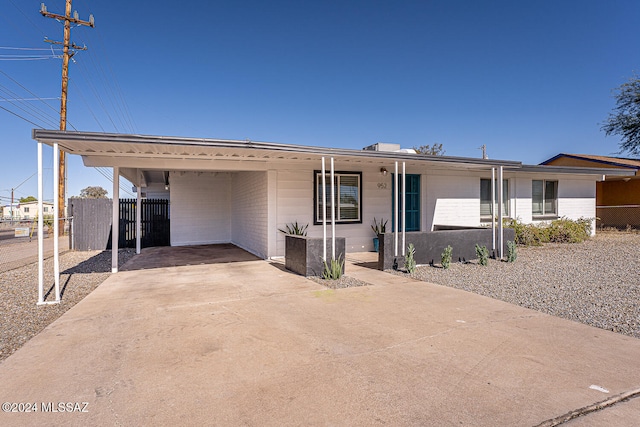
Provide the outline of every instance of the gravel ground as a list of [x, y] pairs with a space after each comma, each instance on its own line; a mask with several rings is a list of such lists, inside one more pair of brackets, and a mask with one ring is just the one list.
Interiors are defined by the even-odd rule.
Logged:
[[453, 262], [447, 271], [439, 267], [419, 266], [411, 277], [425, 281], [465, 290], [585, 324], [635, 337], [640, 339], [640, 233], [599, 232], [597, 236], [583, 243], [573, 244], [549, 244], [539, 247], [518, 247], [518, 258], [514, 264], [489, 259], [488, 267], [479, 266], [475, 261], [465, 264]]
[[[37, 306], [38, 294], [38, 264], [34, 263], [18, 268], [0, 273], [0, 355], [0, 362], [8, 357], [25, 343], [91, 292], [111, 274], [111, 251], [74, 252], [60, 254], [60, 276], [61, 302], [55, 305]], [[45, 260], [44, 266], [45, 276], [45, 301], [51, 301], [55, 299], [53, 287], [53, 258]], [[136, 253], [133, 249], [119, 250], [119, 262], [121, 266]]]
[[306, 277], [310, 280], [327, 287], [331, 289], [339, 289], [351, 287], [366, 286], [371, 284], [360, 280], [346, 275], [343, 275], [340, 279], [334, 280], [326, 280], [320, 277], [314, 276]]

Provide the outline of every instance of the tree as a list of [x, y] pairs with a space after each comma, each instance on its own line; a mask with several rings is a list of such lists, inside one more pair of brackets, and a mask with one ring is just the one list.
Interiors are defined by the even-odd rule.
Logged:
[[607, 120], [603, 125], [601, 130], [605, 131], [606, 135], [619, 135], [622, 140], [619, 145], [622, 151], [626, 151], [633, 155], [640, 155], [640, 78], [635, 75], [630, 80], [616, 89], [615, 97], [616, 99], [616, 106], [610, 114]]
[[418, 154], [422, 154], [436, 156], [443, 156], [446, 152], [443, 148], [443, 144], [434, 143], [432, 146], [428, 144], [417, 147], [414, 146], [413, 148]]
[[19, 199], [19, 203], [26, 203], [33, 202], [37, 201], [37, 198], [33, 196], [26, 196], [28, 197], [23, 197]]
[[106, 198], [107, 194], [108, 194], [107, 190], [106, 190], [99, 186], [90, 186], [81, 190], [80, 194], [80, 198], [88, 198], [95, 199]]

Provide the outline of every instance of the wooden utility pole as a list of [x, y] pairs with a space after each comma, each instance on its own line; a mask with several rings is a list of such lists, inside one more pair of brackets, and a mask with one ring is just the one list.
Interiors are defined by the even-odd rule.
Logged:
[[[71, 23], [92, 27], [94, 27], [94, 18], [91, 14], [88, 21], [79, 20], [77, 12], [72, 15], [72, 0], [66, 0], [65, 16], [48, 12], [44, 3], [41, 4], [40, 12], [44, 17], [53, 18], [59, 21], [64, 21], [64, 42], [58, 42], [45, 39], [45, 42], [54, 44], [63, 45], [62, 85], [60, 115], [60, 130], [66, 131], [67, 113], [68, 72], [69, 60], [75, 53], [75, 50], [86, 50], [86, 47], [80, 47], [70, 42]], [[66, 177], [66, 159], [65, 152], [61, 150], [59, 157], [59, 177], [58, 214], [60, 219], [60, 234], [64, 233]], [[70, 48], [74, 50], [71, 53]]]

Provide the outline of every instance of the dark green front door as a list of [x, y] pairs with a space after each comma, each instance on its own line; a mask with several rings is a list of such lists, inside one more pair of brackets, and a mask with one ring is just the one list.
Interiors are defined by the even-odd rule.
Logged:
[[[405, 193], [406, 209], [405, 215], [406, 221], [406, 231], [420, 231], [420, 175], [416, 174], [406, 174], [406, 189]], [[392, 173], [392, 213], [392, 231], [395, 230], [395, 179]], [[402, 230], [402, 177], [400, 174], [399, 179], [400, 196], [398, 202], [400, 215], [399, 230]]]

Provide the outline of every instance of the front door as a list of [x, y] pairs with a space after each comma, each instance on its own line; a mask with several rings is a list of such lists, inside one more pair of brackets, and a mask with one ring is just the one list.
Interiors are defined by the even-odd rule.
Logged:
[[[405, 213], [406, 223], [406, 231], [420, 231], [420, 225], [421, 221], [420, 212], [420, 174], [406, 174], [406, 189], [405, 193], [406, 209]], [[402, 177], [400, 174], [399, 179], [400, 196], [398, 202], [400, 214], [399, 230], [403, 229], [402, 228]], [[392, 231], [395, 230], [395, 185], [393, 185], [392, 194]], [[392, 175], [392, 183], [395, 183], [395, 179]]]

